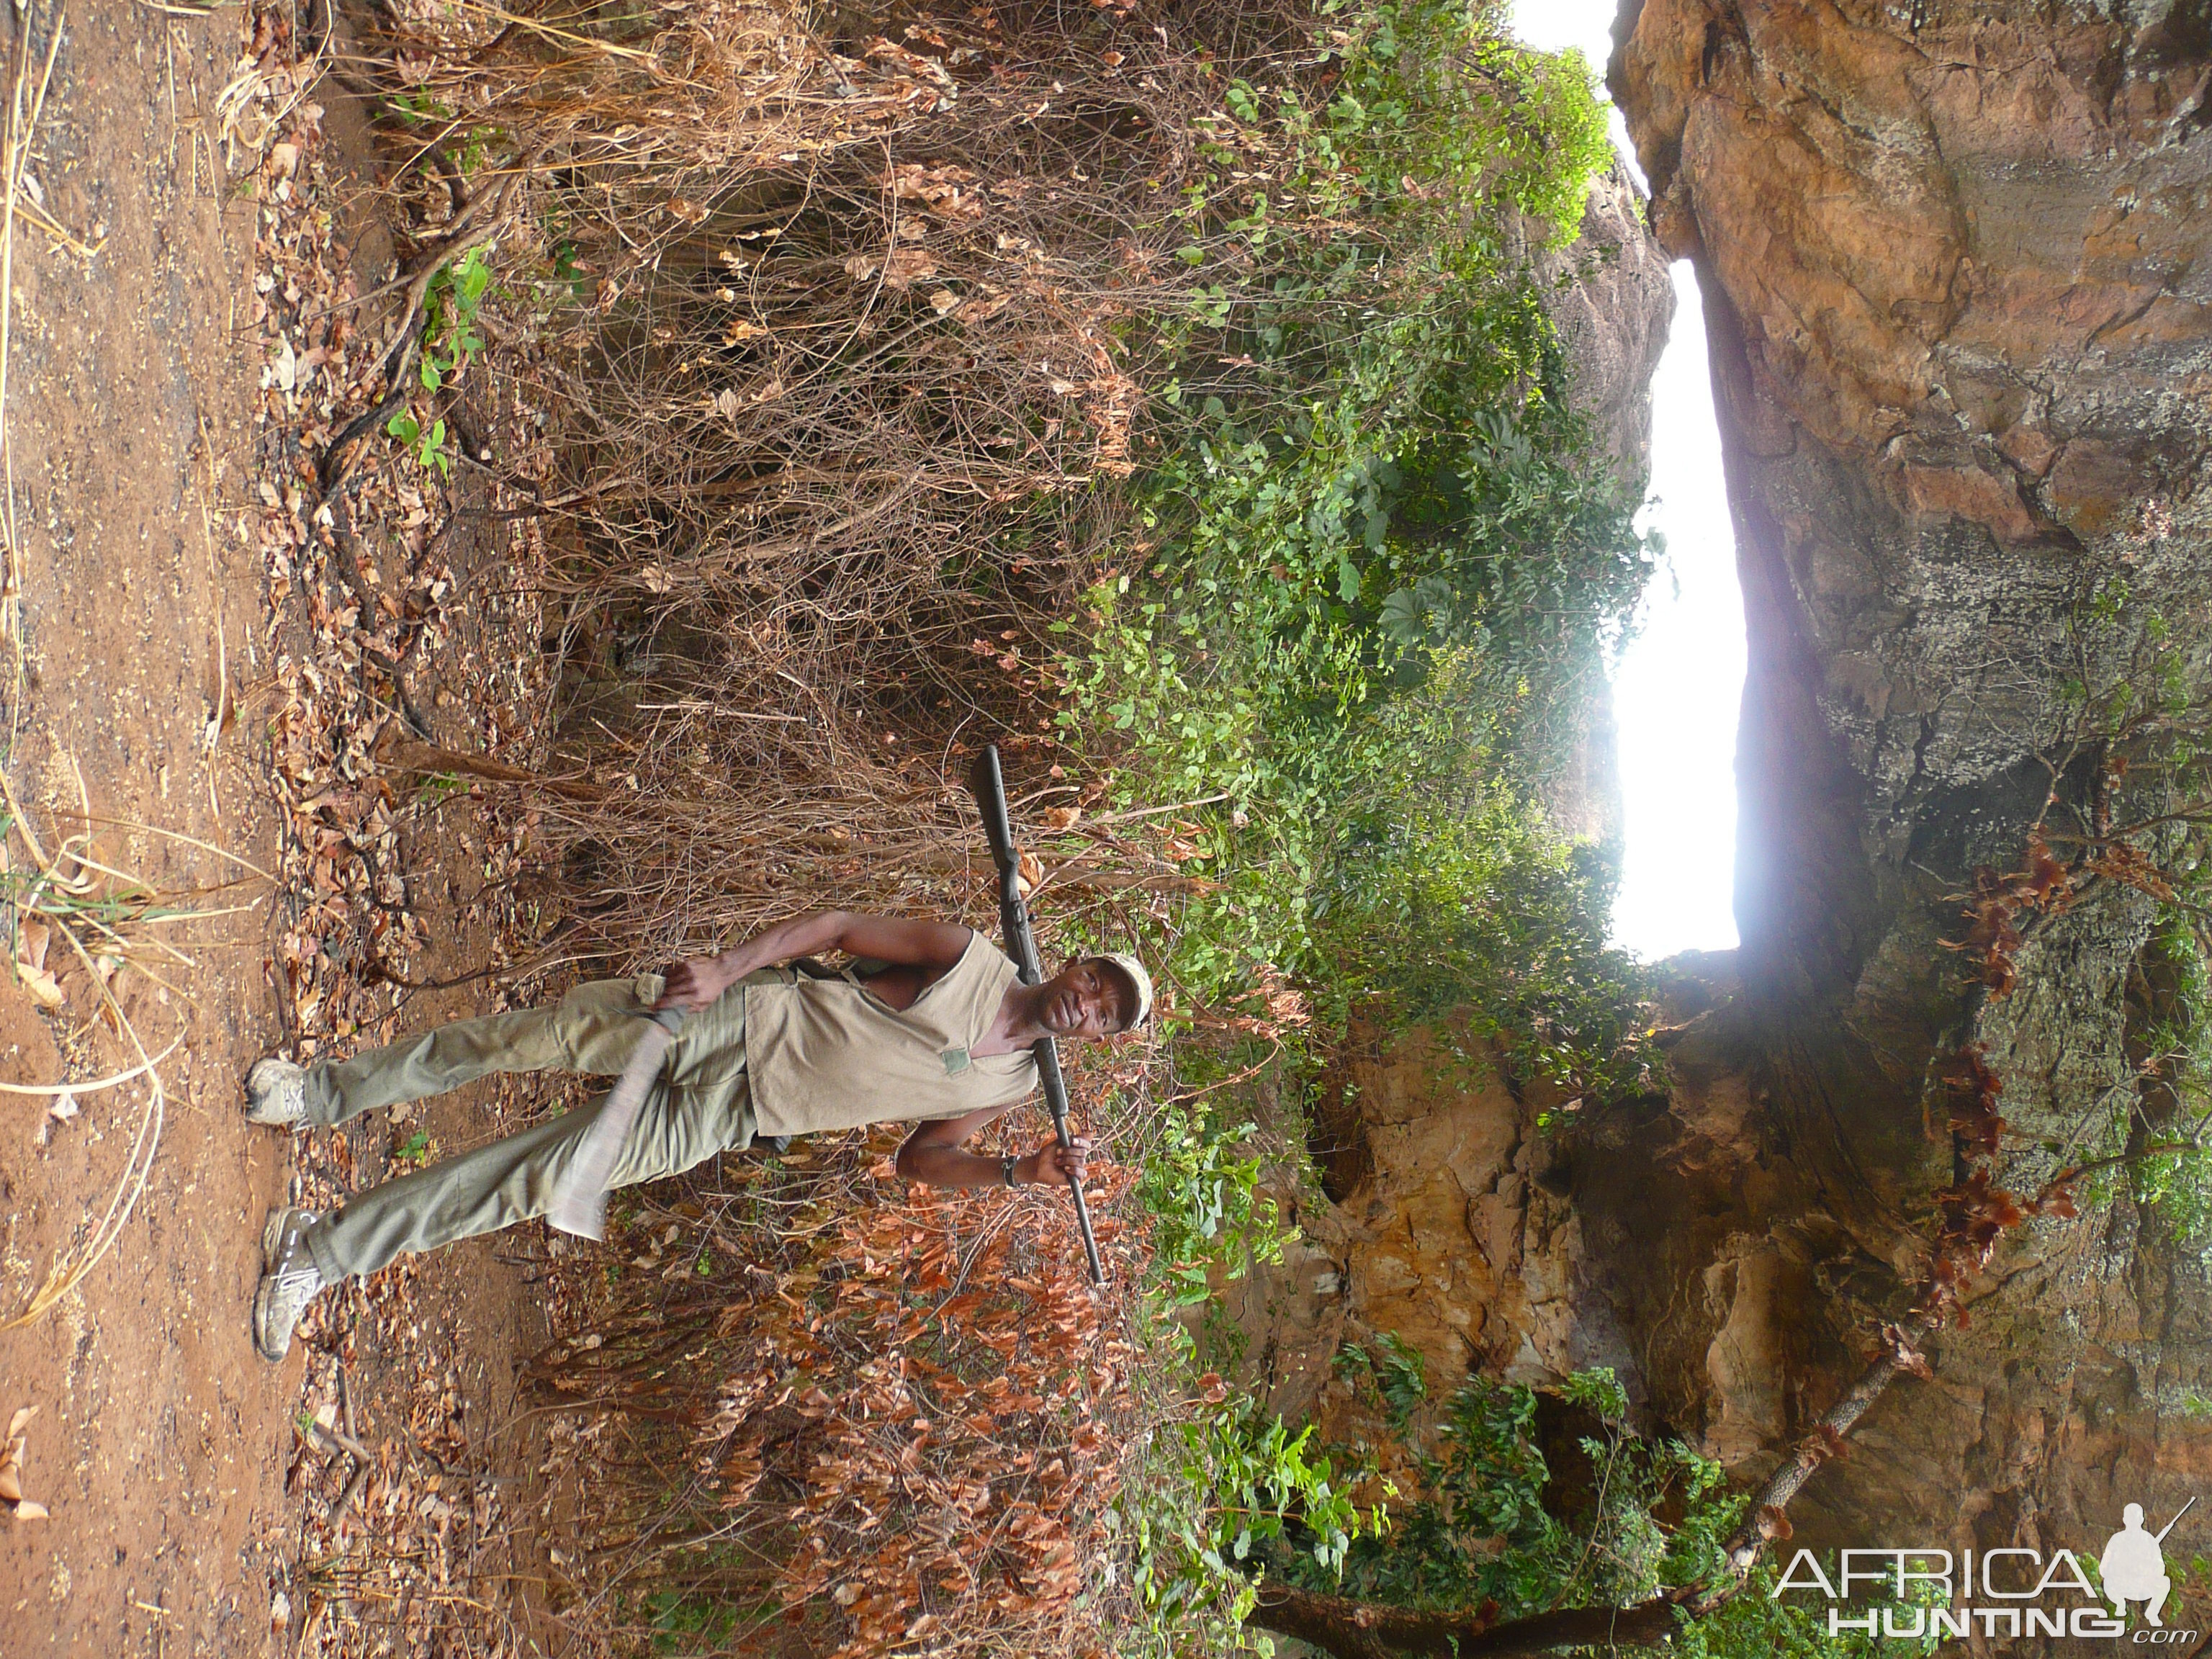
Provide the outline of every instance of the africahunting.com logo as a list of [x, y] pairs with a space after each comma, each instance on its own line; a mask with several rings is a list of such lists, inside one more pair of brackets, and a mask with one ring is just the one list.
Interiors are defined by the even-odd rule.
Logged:
[[[2164, 1562], [2163, 1540], [2197, 1501], [2193, 1497], [2157, 1533], [2146, 1531], [2142, 1506], [2130, 1502], [2097, 1560], [2095, 1583], [2073, 1551], [2061, 1548], [2047, 1558], [2039, 1550], [2013, 1547], [1954, 1553], [1938, 1548], [1889, 1547], [1843, 1550], [1834, 1580], [1809, 1550], [1800, 1549], [1769, 1595], [1815, 1592], [1827, 1600], [1827, 1631], [1903, 1640], [1937, 1638], [2121, 1638], [2144, 1647], [2195, 1646], [2199, 1632], [2166, 1626], [2163, 1614], [2174, 1585]], [[1889, 1604], [1872, 1608], [1853, 1607], [1854, 1596], [1888, 1597]], [[2142, 1620], [2130, 1630], [2132, 1612]]]

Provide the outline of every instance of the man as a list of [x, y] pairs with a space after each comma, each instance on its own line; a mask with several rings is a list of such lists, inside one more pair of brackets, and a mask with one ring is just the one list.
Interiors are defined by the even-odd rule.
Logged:
[[[368, 1110], [442, 1092], [489, 1073], [562, 1069], [605, 1075], [621, 1071], [650, 1012], [672, 1006], [688, 1013], [608, 1182], [617, 1188], [672, 1175], [754, 1141], [894, 1120], [921, 1120], [896, 1154], [901, 1176], [945, 1187], [1081, 1181], [1089, 1143], [1048, 1141], [1022, 1158], [990, 1158], [961, 1150], [964, 1141], [1038, 1086], [1032, 1046], [1039, 1038], [1092, 1039], [1136, 1026], [1151, 1011], [1151, 981], [1132, 957], [1080, 958], [1036, 987], [1019, 984], [1016, 965], [980, 934], [959, 925], [828, 911], [781, 923], [717, 957], [678, 963], [666, 975], [582, 984], [555, 1006], [464, 1021], [389, 1047], [305, 1069], [273, 1056], [257, 1062], [246, 1078], [248, 1121], [287, 1128], [335, 1125]], [[297, 1319], [319, 1290], [394, 1259], [544, 1213], [605, 1100], [356, 1195], [328, 1217], [287, 1206], [272, 1210], [264, 1235], [264, 1269], [252, 1309], [256, 1346], [271, 1361], [285, 1357]], [[835, 948], [878, 967], [868, 975], [772, 965]]]

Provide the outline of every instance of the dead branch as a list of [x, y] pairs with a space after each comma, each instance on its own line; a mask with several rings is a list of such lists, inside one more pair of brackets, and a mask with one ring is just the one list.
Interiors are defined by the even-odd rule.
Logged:
[[1271, 1582], [1261, 1586], [1250, 1623], [1312, 1644], [1338, 1659], [1504, 1659], [1584, 1646], [1630, 1647], [1658, 1645], [1678, 1627], [1680, 1613], [1676, 1602], [1662, 1596], [1626, 1607], [1583, 1607], [1553, 1611], [1500, 1624], [1483, 1612], [1414, 1613], [1308, 1591]]

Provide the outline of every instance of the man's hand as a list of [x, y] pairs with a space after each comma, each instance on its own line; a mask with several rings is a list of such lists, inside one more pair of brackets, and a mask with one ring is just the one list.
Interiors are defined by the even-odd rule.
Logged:
[[664, 989], [655, 1008], [675, 1007], [689, 1012], [702, 1008], [757, 969], [835, 948], [893, 964], [920, 968], [933, 975], [948, 970], [958, 963], [973, 935], [960, 925], [830, 911], [811, 914], [779, 923], [717, 957], [678, 963], [665, 971]]
[[1023, 1183], [1047, 1182], [1056, 1185], [1084, 1182], [1087, 1176], [1087, 1155], [1092, 1142], [1086, 1137], [1073, 1137], [1070, 1147], [1063, 1148], [1054, 1139], [1018, 1161], [1016, 1167], [1017, 1181]]
[[[967, 1140], [1009, 1109], [1002, 1106], [983, 1109], [958, 1118], [920, 1122], [899, 1149], [895, 1166], [900, 1177], [947, 1188], [984, 1188], [1001, 1186], [1005, 1177], [1001, 1158], [963, 1151]], [[1054, 1139], [1015, 1161], [1013, 1175], [1015, 1184], [1081, 1182], [1087, 1178], [1087, 1157], [1093, 1143], [1088, 1137], [1074, 1137], [1069, 1148], [1062, 1149]]]
[[672, 1007], [694, 1013], [715, 1001], [734, 980], [726, 976], [720, 958], [680, 961], [665, 969], [663, 991], [654, 1005], [654, 1010]]

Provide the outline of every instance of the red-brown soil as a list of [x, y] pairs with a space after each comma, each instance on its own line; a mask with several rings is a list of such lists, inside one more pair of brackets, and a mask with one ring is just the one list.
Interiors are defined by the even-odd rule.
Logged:
[[[264, 1212], [298, 1192], [314, 1202], [375, 1178], [417, 1127], [448, 1149], [497, 1130], [490, 1091], [295, 1145], [242, 1121], [237, 1078], [254, 1056], [305, 1036], [320, 1048], [481, 1010], [500, 988], [481, 981], [410, 996], [380, 984], [380, 1021], [344, 1018], [301, 1030], [283, 959], [307, 894], [252, 880], [199, 901], [237, 914], [160, 924], [191, 966], [148, 954], [115, 978], [121, 1004], [149, 1047], [183, 1040], [164, 1066], [170, 1099], [151, 1177], [110, 1254], [48, 1314], [0, 1337], [0, 1414], [33, 1406], [23, 1485], [51, 1518], [0, 1522], [0, 1653], [171, 1656], [431, 1650], [431, 1630], [465, 1621], [471, 1653], [513, 1652], [523, 1632], [507, 1603], [545, 1580], [552, 1555], [520, 1515], [545, 1450], [544, 1420], [516, 1396], [516, 1368], [544, 1339], [543, 1241], [507, 1239], [398, 1268], [327, 1305], [281, 1368], [256, 1356], [247, 1322]], [[28, 165], [47, 215], [91, 250], [80, 254], [19, 217], [5, 423], [12, 449], [21, 561], [21, 696], [12, 695], [14, 648], [0, 643], [9, 778], [46, 848], [78, 826], [56, 814], [77, 809], [169, 833], [100, 825], [98, 856], [170, 890], [210, 887], [241, 872], [186, 836], [271, 872], [284, 871], [284, 787], [272, 775], [271, 724], [289, 695], [280, 664], [318, 659], [297, 601], [267, 608], [266, 526], [297, 443], [270, 415], [254, 279], [270, 271], [258, 157], [288, 126], [225, 131], [218, 95], [241, 66], [241, 18], [113, 4], [71, 11]], [[0, 1097], [0, 1319], [14, 1315], [110, 1202], [146, 1097], [137, 1084], [86, 1096], [65, 1121], [35, 1097]], [[407, 959], [415, 977], [447, 980], [483, 966], [514, 911], [498, 823], [466, 795], [429, 803], [399, 791], [395, 818], [419, 946]], [[66, 969], [67, 1006], [49, 1012], [0, 972], [0, 1079], [25, 1084], [110, 1073], [136, 1058], [119, 1034], [98, 1024], [90, 979]], [[328, 107], [326, 198], [363, 291], [389, 274], [391, 252], [366, 189], [367, 134], [330, 83], [260, 103], [271, 114], [310, 95]], [[497, 641], [456, 626], [421, 657], [416, 691], [455, 746], [476, 744], [468, 684]], [[376, 1458], [337, 1532], [325, 1520], [355, 1466], [302, 1442], [319, 1410], [343, 1427], [336, 1377], [343, 1367], [354, 1431]], [[504, 551], [457, 536], [447, 553], [459, 580]], [[30, 48], [45, 50], [45, 10], [33, 5]]]

